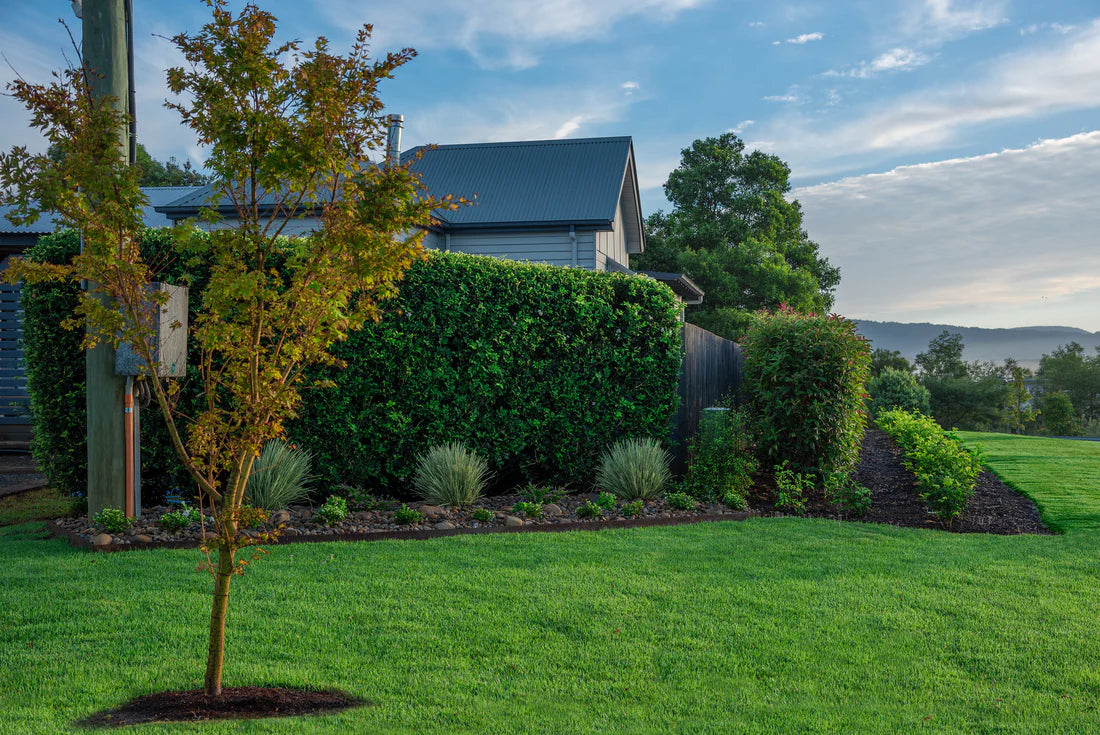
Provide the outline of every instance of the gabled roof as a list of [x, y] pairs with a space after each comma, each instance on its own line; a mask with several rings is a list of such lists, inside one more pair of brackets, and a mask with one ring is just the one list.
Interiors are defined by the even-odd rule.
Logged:
[[474, 202], [473, 206], [462, 206], [457, 210], [438, 213], [448, 228], [568, 225], [609, 227], [615, 218], [616, 208], [625, 185], [631, 186], [630, 197], [636, 197], [636, 183], [625, 176], [633, 167], [632, 142], [630, 136], [616, 137], [448, 145], [415, 148], [402, 154], [402, 161], [412, 161], [412, 169], [420, 174], [428, 191], [437, 196], [449, 195], [462, 196]]
[[[174, 202], [181, 197], [194, 194], [198, 190], [206, 190], [207, 187], [185, 186], [164, 186], [162, 187], [141, 187], [149, 202], [143, 209], [142, 216], [145, 226], [150, 228], [169, 227], [174, 223], [155, 208]], [[10, 206], [0, 206], [0, 234], [23, 234], [39, 236], [52, 233], [58, 228], [54, 215], [44, 212], [34, 224], [18, 226], [12, 224], [5, 215], [14, 208]]]

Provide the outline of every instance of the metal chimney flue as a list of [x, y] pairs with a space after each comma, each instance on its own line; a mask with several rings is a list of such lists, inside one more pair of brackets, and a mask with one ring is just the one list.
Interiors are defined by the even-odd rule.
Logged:
[[403, 126], [403, 115], [397, 114], [392, 114], [387, 117], [389, 125], [387, 139], [386, 162], [387, 166], [395, 166], [400, 164], [401, 145], [401, 141]]

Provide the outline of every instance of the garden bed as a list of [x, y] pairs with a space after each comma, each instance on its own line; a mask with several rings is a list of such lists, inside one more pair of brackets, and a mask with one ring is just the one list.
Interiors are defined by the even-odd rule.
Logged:
[[[514, 504], [525, 499], [517, 494], [483, 498], [472, 508], [451, 508], [411, 502], [409, 506], [425, 516], [420, 523], [397, 524], [392, 506], [350, 513], [347, 519], [331, 526], [313, 521], [314, 509], [300, 505], [271, 515], [269, 527], [283, 527], [277, 543], [346, 540], [416, 539], [465, 534], [508, 532], [586, 530], [665, 525], [720, 520], [742, 520], [750, 516], [777, 515], [766, 478], [762, 478], [750, 496], [750, 507], [747, 512], [736, 511], [717, 503], [702, 503], [694, 510], [672, 509], [664, 499], [646, 504], [638, 514], [627, 518], [621, 505], [595, 518], [582, 518], [577, 511], [585, 502], [597, 500], [597, 493], [569, 494], [555, 503], [544, 504], [540, 518], [512, 511]], [[854, 478], [872, 491], [871, 507], [861, 519], [844, 513], [836, 506], [823, 503], [810, 504], [805, 515], [913, 527], [1000, 534], [1050, 534], [1033, 502], [987, 472], [982, 473], [966, 512], [947, 527], [920, 502], [912, 474], [902, 466], [898, 448], [882, 430], [868, 428]], [[154, 547], [196, 547], [204, 530], [197, 524], [183, 531], [171, 532], [159, 529], [155, 521], [168, 509], [160, 506], [146, 509], [131, 529], [118, 535], [98, 534], [85, 517], [59, 519], [48, 524], [51, 531], [78, 546], [106, 551]], [[478, 520], [473, 516], [479, 507], [492, 512], [490, 520]], [[264, 528], [243, 531], [253, 536]]]

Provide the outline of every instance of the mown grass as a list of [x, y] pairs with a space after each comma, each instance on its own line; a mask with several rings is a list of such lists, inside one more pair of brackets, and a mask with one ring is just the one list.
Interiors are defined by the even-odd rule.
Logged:
[[72, 501], [51, 488], [46, 487], [0, 498], [0, 526], [19, 524], [36, 520], [46, 520], [66, 515], [72, 507]]
[[[326, 717], [133, 728], [133, 732], [591, 733], [1100, 732], [1100, 637], [1096, 636], [1100, 541], [1086, 527], [1067, 525], [1067, 535], [1001, 537], [786, 518], [608, 532], [457, 537], [429, 541], [300, 545], [278, 548], [234, 583], [225, 684], [341, 688], [373, 704]], [[56, 541], [35, 540], [32, 525], [0, 530], [5, 581], [0, 590], [0, 732], [64, 732], [82, 717], [142, 693], [199, 686], [205, 653], [209, 579], [194, 571], [196, 551], [149, 551], [103, 555], [77, 552]], [[1070, 501], [1046, 506], [1051, 520], [1077, 516]]]

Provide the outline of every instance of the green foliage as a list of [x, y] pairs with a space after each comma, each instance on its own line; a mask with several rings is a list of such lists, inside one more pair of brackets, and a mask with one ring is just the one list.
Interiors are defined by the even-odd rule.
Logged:
[[310, 474], [313, 455], [307, 450], [292, 446], [279, 439], [273, 439], [266, 442], [254, 464], [245, 489], [245, 498], [252, 506], [269, 510], [287, 509], [291, 504], [304, 500], [309, 494], [308, 484], [315, 478]]
[[349, 511], [368, 511], [391, 510], [396, 506], [396, 502], [391, 498], [380, 496], [370, 492], [361, 486], [342, 484], [335, 487], [336, 494], [346, 499]]
[[814, 483], [811, 474], [797, 472], [789, 466], [788, 461], [784, 460], [781, 464], [774, 466], [774, 478], [776, 486], [776, 495], [775, 508], [797, 514], [805, 513], [807, 496], [814, 490]]
[[603, 508], [590, 500], [585, 500], [578, 508], [576, 512], [579, 518], [597, 518], [603, 516]]
[[123, 511], [117, 508], [103, 508], [92, 517], [92, 524], [97, 531], [101, 533], [118, 534], [122, 533], [129, 529], [133, 524], [133, 520], [127, 517]]
[[927, 351], [918, 354], [916, 362], [920, 370], [920, 382], [929, 392], [930, 413], [941, 426], [974, 429], [1003, 428], [1009, 393], [1003, 369], [989, 363], [967, 363], [962, 359], [964, 346], [961, 334], [944, 331], [931, 341]]
[[875, 348], [871, 354], [871, 361], [870, 374], [872, 378], [878, 376], [885, 370], [889, 368], [903, 372], [912, 373], [914, 368], [905, 357], [897, 350], [892, 351], [882, 348]]
[[628, 518], [637, 516], [642, 513], [644, 506], [644, 501], [638, 499], [623, 505], [620, 509], [623, 516]]
[[753, 310], [788, 304], [802, 311], [828, 311], [840, 277], [838, 269], [819, 255], [818, 247], [802, 228], [802, 213], [798, 201], [788, 201], [790, 168], [776, 156], [757, 151], [746, 154], [744, 143], [731, 132], [693, 142], [690, 148], [682, 149], [680, 166], [670, 174], [664, 189], [673, 211], [651, 214], [646, 223], [647, 252], [630, 258], [633, 269], [684, 272], [707, 293], [703, 305], [688, 308], [687, 321], [731, 339], [741, 337]]
[[963, 359], [963, 351], [964, 347], [962, 335], [943, 330], [941, 334], [931, 340], [927, 350], [918, 354], [915, 361], [923, 377], [950, 378], [966, 378], [969, 374], [968, 368]]
[[[135, 165], [139, 173], [139, 185], [143, 187], [193, 186], [210, 183], [210, 177], [193, 168], [190, 160], [180, 164], [175, 157], [170, 157], [163, 163], [153, 158], [141, 142], [136, 144], [136, 158]], [[49, 147], [46, 154], [52, 161], [60, 163], [66, 158], [66, 153], [59, 145], [55, 144]]]
[[613, 494], [608, 492], [604, 492], [599, 494], [595, 502], [598, 505], [606, 510], [611, 510], [615, 508], [617, 504], [617, 497]]
[[178, 509], [163, 513], [157, 522], [158, 526], [167, 531], [174, 532], [188, 528], [191, 524], [201, 520], [201, 512], [197, 509], [191, 508], [184, 504]]
[[826, 499], [830, 502], [843, 508], [856, 516], [863, 516], [870, 507], [872, 500], [872, 493], [870, 489], [857, 483], [851, 475], [846, 473], [833, 473], [825, 477], [824, 488]]
[[655, 439], [625, 439], [615, 443], [601, 455], [596, 471], [596, 485], [623, 500], [655, 500], [671, 478], [670, 456]]
[[318, 521], [330, 526], [335, 525], [346, 519], [348, 514], [347, 502], [344, 498], [336, 495], [332, 495], [314, 512], [314, 521]]
[[1078, 415], [1069, 396], [1063, 390], [1043, 395], [1042, 412], [1044, 432], [1052, 436], [1078, 436], [1082, 434], [1082, 429]]
[[520, 501], [515, 503], [512, 510], [515, 513], [524, 515], [529, 518], [538, 518], [543, 515], [542, 504], [525, 501]]
[[671, 290], [651, 280], [622, 274], [600, 273], [435, 251], [407, 272], [399, 297], [387, 303], [381, 323], [363, 328], [335, 351], [345, 365], [316, 375], [333, 382], [335, 389], [314, 391], [290, 432], [295, 439], [312, 449], [331, 481], [346, 481], [390, 489], [405, 486], [419, 453], [436, 444], [460, 439], [487, 459], [493, 471], [550, 479], [557, 484], [591, 482], [591, 468], [602, 448], [622, 436], [665, 437], [675, 405], [681, 349], [677, 306]]
[[419, 457], [412, 481], [413, 485], [424, 499], [434, 504], [459, 507], [471, 504], [481, 496], [491, 475], [486, 461], [475, 453], [470, 451], [460, 442], [450, 442], [433, 447]]
[[891, 436], [903, 451], [903, 463], [916, 476], [921, 500], [945, 522], [949, 523], [964, 512], [973, 493], [977, 477], [982, 468], [980, 454], [966, 450], [955, 436], [946, 434], [932, 418], [897, 410], [882, 413], [878, 420], [878, 425]]
[[494, 518], [494, 513], [490, 510], [486, 508], [479, 508], [474, 511], [473, 516], [474, 520], [484, 523], [491, 522]]
[[857, 334], [853, 323], [839, 316], [804, 315], [785, 308], [775, 312], [758, 314], [744, 341], [744, 392], [755, 422], [758, 455], [768, 465], [789, 462], [796, 472], [826, 473], [849, 470], [856, 462], [864, 430], [864, 387], [870, 363], [868, 343]]
[[519, 495], [528, 501], [540, 504], [557, 504], [566, 494], [564, 489], [551, 486], [528, 483], [525, 487], [520, 490]]
[[737, 510], [742, 511], [748, 508], [747, 498], [743, 495], [732, 491], [727, 491], [721, 498], [721, 502], [728, 507]]
[[1044, 393], [1064, 392], [1068, 396], [1078, 415], [1085, 422], [1100, 418], [1100, 349], [1093, 356], [1086, 355], [1082, 346], [1074, 341], [1059, 347], [1052, 353], [1042, 356], [1037, 376]]
[[1018, 434], [1031, 431], [1039, 416], [1039, 411], [1035, 408], [1035, 403], [1026, 382], [1032, 375], [1031, 370], [1020, 366], [1014, 359], [1005, 360], [1004, 371], [1007, 375], [1008, 384], [1008, 400], [1007, 411], [1009, 419], [1009, 430]]
[[881, 412], [897, 408], [908, 411], [921, 413], [927, 415], [931, 413], [929, 390], [918, 383], [916, 377], [911, 373], [887, 367], [868, 382], [867, 389], [871, 399], [870, 410], [872, 416], [876, 416]]
[[394, 511], [394, 521], [399, 524], [406, 525], [418, 524], [424, 521], [425, 517], [419, 510], [411, 509], [407, 505], [403, 504]]
[[741, 497], [741, 504], [752, 485], [753, 475], [759, 467], [755, 458], [750, 423], [744, 410], [703, 411], [698, 434], [690, 440], [688, 453], [689, 457], [687, 473], [681, 485], [682, 489], [694, 497], [707, 500], [722, 498], [731, 493]]
[[695, 498], [683, 492], [670, 492], [664, 497], [671, 508], [679, 510], [694, 510], [697, 506], [697, 502]]

